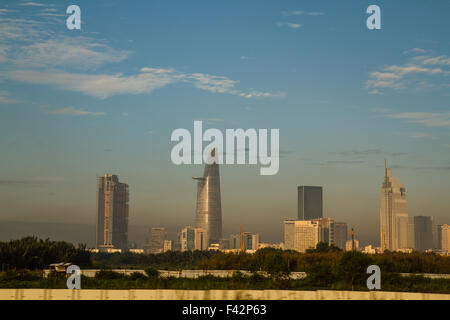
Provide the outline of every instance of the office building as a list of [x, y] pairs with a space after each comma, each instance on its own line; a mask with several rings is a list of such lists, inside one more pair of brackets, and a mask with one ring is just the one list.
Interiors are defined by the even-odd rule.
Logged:
[[208, 246], [207, 240], [208, 238], [206, 230], [200, 228], [196, 228], [188, 226], [181, 231], [180, 235], [181, 251], [207, 250]]
[[164, 252], [164, 243], [167, 238], [168, 233], [166, 229], [161, 227], [152, 227], [154, 228], [150, 228], [149, 235], [149, 242], [148, 244], [144, 246], [146, 253], [152, 253], [154, 254]]
[[[242, 238], [244, 246], [244, 250], [258, 250], [259, 246], [259, 234], [250, 232], [243, 232]], [[241, 249], [241, 235], [239, 234], [232, 234], [227, 244], [228, 244], [228, 249]]]
[[197, 180], [197, 197], [196, 210], [195, 227], [205, 230], [208, 236], [208, 245], [212, 243], [218, 243], [222, 237], [222, 221], [221, 204], [220, 181], [218, 158], [214, 149], [212, 149], [210, 157], [210, 164], [206, 164], [205, 167], [203, 177], [194, 177], [193, 179]]
[[322, 187], [314, 186], [298, 186], [298, 220], [308, 220], [322, 218], [323, 216], [323, 206]]
[[414, 235], [415, 243], [414, 248], [419, 251], [425, 251], [429, 249], [434, 249], [433, 236], [433, 218], [426, 216], [414, 216]]
[[382, 184], [381, 193], [380, 218], [380, 239], [382, 250], [388, 250], [395, 251], [408, 248], [408, 216], [406, 194], [406, 189], [396, 178], [392, 177], [391, 169], [387, 169], [385, 160], [385, 173], [384, 180]]
[[171, 251], [172, 249], [172, 240], [164, 240], [163, 251], [164, 252]]
[[129, 196], [128, 185], [120, 182], [117, 175], [107, 174], [98, 178], [97, 199], [97, 214], [96, 237], [96, 242], [97, 248], [121, 249], [123, 251], [128, 249], [128, 226], [129, 204]]
[[319, 219], [312, 219], [312, 221], [317, 222], [319, 226], [319, 242], [323, 242], [328, 244], [331, 245], [335, 245], [335, 222], [333, 219], [329, 218], [321, 218]]
[[346, 251], [359, 250], [359, 241], [356, 239], [355, 238], [352, 242], [351, 238], [350, 240], [347, 240], [345, 247], [345, 249]]
[[408, 243], [407, 247], [413, 249], [415, 249], [415, 241], [414, 222], [414, 217], [409, 217], [408, 220]]
[[348, 238], [348, 228], [347, 223], [343, 222], [335, 222], [334, 226], [335, 228], [335, 246], [343, 250], [345, 250], [346, 243]]
[[450, 225], [446, 224], [442, 224], [444, 225], [440, 225], [439, 232], [440, 232], [441, 244], [441, 250], [444, 252], [450, 252]]
[[308, 249], [314, 249], [319, 241], [320, 233], [320, 227], [318, 221], [304, 220], [284, 220], [284, 249], [289, 250], [294, 250], [300, 252], [304, 252]]

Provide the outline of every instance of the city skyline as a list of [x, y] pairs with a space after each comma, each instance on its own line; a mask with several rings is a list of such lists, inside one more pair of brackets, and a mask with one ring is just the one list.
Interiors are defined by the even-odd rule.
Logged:
[[[175, 166], [170, 160], [170, 133], [177, 128], [191, 128], [193, 120], [202, 120], [205, 128], [275, 128], [280, 130], [280, 169], [278, 175], [261, 177], [258, 166], [238, 165], [221, 165], [221, 193], [224, 234], [238, 233], [240, 224], [261, 234], [261, 241], [282, 241], [283, 220], [297, 218], [297, 186], [323, 185], [323, 216], [343, 221], [356, 230], [360, 243], [380, 243], [379, 193], [383, 158], [389, 158], [390, 166], [408, 189], [408, 216], [433, 216], [436, 224], [447, 224], [450, 214], [450, 173], [448, 60], [450, 53], [447, 31], [450, 27], [446, 14], [450, 9], [449, 1], [435, 1], [432, 7], [423, 2], [410, 6], [408, 1], [379, 1], [383, 14], [381, 30], [369, 31], [365, 25], [367, 3], [340, 3], [329, 1], [318, 3], [239, 1], [224, 3], [170, 3], [142, 2], [131, 6], [127, 3], [78, 1], [82, 14], [81, 30], [66, 30], [66, 5], [56, 1], [37, 2], [35, 6], [23, 1], [3, 1], [0, 7], [0, 113], [0, 150], [0, 227], [5, 226], [4, 237], [26, 229], [17, 224], [35, 223], [35, 233], [45, 235], [49, 232], [42, 223], [83, 224], [96, 229], [95, 177], [106, 172], [117, 175], [130, 186], [130, 226], [165, 226], [170, 233], [181, 226], [190, 225], [196, 209], [196, 191], [190, 179], [203, 169], [203, 165]], [[75, 238], [78, 231], [65, 234]]]

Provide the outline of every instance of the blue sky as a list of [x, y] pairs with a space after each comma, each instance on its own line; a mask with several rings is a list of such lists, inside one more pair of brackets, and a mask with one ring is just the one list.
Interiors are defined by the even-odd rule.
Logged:
[[[383, 176], [383, 159], [387, 157], [394, 174], [407, 188], [410, 215], [433, 215], [438, 223], [450, 223], [450, 159], [450, 72], [449, 1], [439, 1], [287, 1], [76, 1], [81, 9], [82, 30], [67, 30], [65, 10], [72, 2], [1, 1], [0, 7], [0, 219], [95, 223], [95, 176], [114, 172], [130, 185], [130, 224], [177, 227], [193, 223], [196, 187], [190, 177], [202, 173], [202, 165], [176, 167], [170, 162], [171, 132], [178, 127], [192, 129], [194, 119], [204, 121], [205, 126], [219, 128], [279, 128], [281, 154], [279, 175], [261, 178], [258, 166], [221, 166], [224, 230], [237, 233], [242, 222], [249, 231], [259, 232], [264, 240], [282, 240], [282, 219], [296, 216], [296, 185], [324, 185], [325, 215], [350, 223], [364, 237], [377, 240], [380, 187]], [[381, 7], [382, 30], [366, 29], [366, 9], [372, 3]]]

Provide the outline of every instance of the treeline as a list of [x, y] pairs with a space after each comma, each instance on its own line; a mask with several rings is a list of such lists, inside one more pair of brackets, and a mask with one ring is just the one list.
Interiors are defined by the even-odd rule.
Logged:
[[[84, 268], [111, 269], [124, 268], [133, 269], [144, 269], [149, 267], [168, 270], [196, 269], [266, 271], [275, 276], [295, 272], [311, 272], [311, 270], [338, 270], [341, 263], [348, 254], [333, 246], [329, 246], [324, 243], [319, 243], [316, 249], [301, 253], [293, 251], [268, 248], [262, 249], [253, 254], [241, 253], [225, 253], [217, 251], [197, 251], [179, 252], [173, 251], [157, 254], [113, 253], [89, 253], [84, 245], [75, 246], [69, 243], [58, 241], [42, 240], [35, 237], [27, 237], [22, 239], [0, 243], [0, 264], [4, 270], [11, 269], [17, 269], [40, 270], [48, 268], [49, 264], [60, 262], [70, 262]], [[386, 252], [382, 254], [369, 255], [360, 253], [357, 256], [362, 269], [372, 264], [378, 265], [383, 272], [396, 273], [429, 273], [450, 274], [450, 257], [437, 255], [432, 253], [410, 253]]]
[[188, 251], [184, 252], [176, 251], [170, 251], [158, 254], [137, 254], [129, 252], [121, 253], [93, 253], [92, 258], [93, 264], [95, 268], [106, 269], [125, 268], [134, 269], [138, 268], [143, 269], [149, 266], [159, 269], [168, 270], [198, 269], [201, 261], [210, 259], [218, 253], [214, 251], [200, 251]]
[[49, 239], [43, 240], [36, 237], [26, 237], [19, 240], [14, 240], [6, 242], [0, 242], [0, 265], [3, 270], [18, 269], [39, 270], [48, 268], [49, 264], [60, 262], [70, 262], [83, 268], [92, 266], [91, 254], [86, 249], [86, 245], [80, 245], [76, 247], [72, 244], [61, 241], [50, 241]]
[[[293, 251], [287, 251], [267, 248], [259, 250], [253, 254], [234, 254], [218, 253], [207, 259], [203, 259], [198, 265], [198, 269], [222, 270], [237, 269], [255, 271], [261, 270], [271, 272], [307, 272], [312, 269], [319, 268], [327, 268], [336, 270], [342, 260], [348, 253], [334, 250], [309, 250], [309, 252], [303, 254]], [[432, 253], [422, 253], [416, 252], [412, 253], [386, 252], [382, 254], [365, 254], [357, 252], [364, 266], [373, 265], [378, 265], [384, 272], [407, 273], [427, 273], [450, 274], [450, 257], [437, 255]]]

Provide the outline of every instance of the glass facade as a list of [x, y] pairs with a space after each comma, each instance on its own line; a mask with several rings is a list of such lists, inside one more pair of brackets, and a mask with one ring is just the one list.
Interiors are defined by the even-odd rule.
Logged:
[[315, 186], [298, 186], [298, 220], [309, 220], [321, 218], [323, 217], [323, 188]]
[[[203, 177], [192, 178], [198, 181], [197, 190], [196, 216], [195, 223], [195, 227], [206, 230], [208, 238], [207, 244], [218, 243], [222, 237], [222, 224], [221, 201], [220, 185], [219, 166], [216, 161], [211, 164], [206, 164]], [[213, 150], [210, 155], [215, 158], [215, 151]]]
[[117, 249], [128, 250], [128, 226], [129, 204], [129, 196], [128, 185], [120, 182], [117, 175], [107, 174], [101, 177], [98, 177], [98, 184], [97, 201], [98, 213], [96, 238], [97, 248], [102, 247], [113, 247]]

